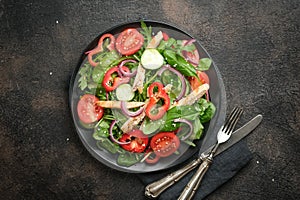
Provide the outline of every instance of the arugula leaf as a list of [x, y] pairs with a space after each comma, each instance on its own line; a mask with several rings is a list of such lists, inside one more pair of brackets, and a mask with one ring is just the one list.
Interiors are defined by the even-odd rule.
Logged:
[[78, 72], [81, 77], [80, 77], [78, 81], [79, 85], [78, 85], [81, 90], [83, 90], [88, 87], [89, 82], [90, 84], [90, 79], [93, 69], [89, 64], [87, 64], [83, 65], [80, 69], [79, 72]]
[[152, 28], [151, 26], [147, 27], [147, 26], [142, 20], [141, 22], [141, 26], [142, 30], [140, 31], [141, 33], [144, 37], [144, 45], [142, 46], [146, 47], [148, 45], [152, 38]]
[[184, 140], [183, 142], [190, 146], [195, 147], [196, 147], [196, 144], [194, 143], [190, 140]]
[[212, 60], [209, 58], [202, 58], [202, 60], [201, 58], [197, 67], [198, 70], [203, 71], [204, 71], [209, 69], [212, 63]]
[[157, 49], [160, 53], [164, 53], [162, 52], [167, 49], [171, 50], [175, 50], [171, 48], [172, 46], [176, 44], [176, 40], [173, 38], [169, 38], [167, 41], [163, 40], [162, 40], [157, 48]]

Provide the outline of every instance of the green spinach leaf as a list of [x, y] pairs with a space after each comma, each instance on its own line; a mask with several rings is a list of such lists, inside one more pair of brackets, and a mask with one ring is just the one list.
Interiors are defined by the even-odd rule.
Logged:
[[191, 120], [191, 121], [195, 120], [199, 117], [199, 113], [195, 106], [185, 105], [187, 106], [178, 106], [174, 107], [167, 111], [165, 124], [163, 128], [162, 127], [162, 131], [173, 131], [179, 128], [179, 124], [181, 123], [174, 123], [174, 119], [182, 118], [184, 119]]
[[198, 63], [197, 69], [201, 71], [205, 71], [209, 69], [212, 63], [212, 60], [209, 58], [202, 58], [201, 60], [200, 58], [199, 65]]
[[198, 105], [199, 103], [200, 121], [203, 123], [205, 123], [211, 120], [215, 113], [216, 109], [216, 108], [212, 102], [205, 100], [207, 99], [202, 98], [200, 99]]
[[119, 149], [120, 147], [116, 144], [112, 142], [111, 142], [109, 138], [102, 138], [96, 142], [96, 146], [97, 145], [99, 149], [104, 149], [113, 154], [117, 153], [118, 151], [119, 153]]
[[102, 58], [99, 62], [99, 63], [93, 70], [92, 76], [92, 80], [97, 83], [101, 83], [105, 74], [105, 73], [107, 70], [115, 60], [118, 60], [120, 56], [119, 55], [115, 50], [112, 51], [103, 53], [103, 57]]
[[193, 139], [200, 139], [203, 132], [204, 128], [199, 118], [198, 118], [194, 120], [193, 125], [194, 131], [193, 135]]
[[197, 74], [195, 67], [185, 60], [182, 56], [171, 50], [165, 50], [163, 53], [164, 56], [167, 62], [173, 67], [184, 75], [187, 76], [193, 76], [198, 77]]
[[132, 153], [128, 152], [126, 152], [119, 154], [119, 155], [117, 159], [117, 162], [119, 165], [129, 167], [135, 164], [140, 161], [143, 156], [143, 154]]

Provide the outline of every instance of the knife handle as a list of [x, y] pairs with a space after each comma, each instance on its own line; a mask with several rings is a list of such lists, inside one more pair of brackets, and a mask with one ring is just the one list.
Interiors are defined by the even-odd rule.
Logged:
[[202, 160], [199, 158], [192, 161], [183, 167], [176, 171], [170, 174], [169, 174], [163, 178], [150, 184], [146, 186], [145, 191], [145, 196], [152, 198], [156, 198], [157, 197], [164, 191], [171, 186], [177, 182], [189, 172], [195, 168], [200, 164]]
[[191, 200], [196, 192], [205, 174], [209, 167], [212, 162], [212, 158], [210, 157], [208, 157], [203, 160], [203, 161], [196, 172], [190, 180], [186, 186], [178, 199], [179, 200]]

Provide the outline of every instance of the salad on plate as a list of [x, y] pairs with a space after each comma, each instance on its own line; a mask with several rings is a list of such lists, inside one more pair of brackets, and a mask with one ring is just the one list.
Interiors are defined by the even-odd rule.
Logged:
[[147, 25], [142, 21], [139, 28], [129, 27], [117, 34], [106, 33], [101, 36], [96, 47], [85, 52], [87, 58], [83, 62], [78, 72], [78, 79], [77, 84], [80, 94], [77, 102], [76, 113], [82, 127], [88, 130], [92, 130], [92, 135], [97, 146], [101, 150], [106, 151], [115, 156], [118, 165], [128, 167], [140, 162], [144, 162], [148, 165], [154, 165], [169, 157], [183, 153], [180, 149], [181, 145], [196, 147], [195, 141], [201, 138], [204, 128], [203, 124], [208, 122], [214, 115], [216, 109], [209, 96], [209, 78], [205, 71], [209, 69], [212, 62], [210, 58], [200, 58], [194, 39], [173, 38], [165, 31], [152, 32], [152, 27]]

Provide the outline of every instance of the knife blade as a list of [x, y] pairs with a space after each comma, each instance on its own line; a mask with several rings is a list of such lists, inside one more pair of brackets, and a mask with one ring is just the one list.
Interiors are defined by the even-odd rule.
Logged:
[[[231, 147], [231, 146], [235, 144], [245, 137], [259, 125], [262, 120], [263, 116], [259, 114], [253, 118], [248, 122], [241, 127], [235, 131], [233, 133], [230, 139], [226, 142], [220, 145], [216, 152], [215, 151], [214, 157]], [[202, 153], [201, 152], [200, 157], [204, 157], [208, 155], [211, 151], [214, 146], [215, 145], [212, 145]]]
[[[208, 155], [213, 147], [214, 146], [211, 146], [202, 153], [200, 154], [199, 158], [192, 161], [183, 167], [174, 172], [170, 174], [169, 174], [163, 178], [151, 183], [145, 187], [145, 196], [152, 198], [156, 198], [157, 197], [165, 190], [177, 182], [188, 173], [199, 165], [202, 161], [203, 156], [206, 156], [207, 153]], [[220, 146], [214, 155], [216, 156], [226, 150], [246, 136], [250, 133], [259, 125], [262, 120], [262, 115], [259, 114], [233, 133], [230, 140], [225, 143], [221, 144]]]

